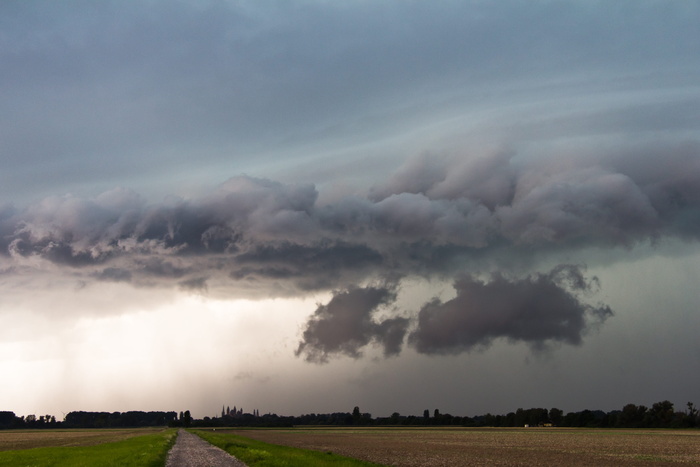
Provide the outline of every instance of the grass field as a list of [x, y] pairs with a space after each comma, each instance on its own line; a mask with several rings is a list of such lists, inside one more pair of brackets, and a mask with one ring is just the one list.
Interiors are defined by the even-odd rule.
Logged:
[[[441, 428], [300, 428], [295, 429], [257, 430], [229, 430], [225, 432], [271, 443], [334, 453], [381, 464], [401, 467], [436, 466], [513, 466], [538, 465], [606, 466], [700, 465], [700, 430], [619, 430], [551, 428], [475, 429]], [[218, 435], [225, 434], [217, 430]]]
[[203, 430], [193, 430], [191, 431], [211, 443], [223, 449], [251, 467], [368, 467], [377, 466], [377, 464], [330, 453], [271, 444], [246, 438], [223, 432], [219, 428], [217, 431]]
[[0, 432], [0, 467], [91, 467], [95, 466], [108, 467], [160, 467], [164, 466], [167, 453], [175, 439], [176, 429], [137, 429], [135, 430], [44, 430]]
[[110, 442], [120, 441], [132, 437], [163, 432], [163, 428], [139, 428], [135, 429], [96, 429], [18, 430], [0, 430], [0, 451], [27, 449], [41, 447], [57, 447], [88, 446]]

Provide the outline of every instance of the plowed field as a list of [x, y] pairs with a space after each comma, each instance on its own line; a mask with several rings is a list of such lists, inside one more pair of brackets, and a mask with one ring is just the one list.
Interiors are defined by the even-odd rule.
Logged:
[[541, 428], [485, 429], [419, 428], [299, 428], [295, 429], [255, 430], [227, 430], [239, 435], [271, 443], [329, 452], [396, 467], [519, 466], [543, 465], [570, 466], [619, 466], [700, 465], [700, 430], [620, 430]]

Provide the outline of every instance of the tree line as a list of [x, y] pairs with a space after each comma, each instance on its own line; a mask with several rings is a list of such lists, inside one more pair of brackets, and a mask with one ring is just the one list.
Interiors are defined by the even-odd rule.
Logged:
[[35, 428], [39, 429], [62, 428], [126, 428], [170, 425], [178, 421], [178, 414], [174, 412], [146, 412], [140, 411], [118, 412], [96, 412], [74, 411], [65, 415], [63, 421], [57, 421], [55, 416], [49, 415], [35, 416], [37, 415], [16, 416], [14, 412], [8, 411], [0, 411], [0, 429], [12, 429]]
[[622, 409], [606, 412], [599, 410], [587, 410], [565, 413], [557, 408], [541, 408], [519, 409], [504, 415], [454, 416], [435, 409], [432, 413], [427, 408], [421, 416], [411, 415], [405, 416], [395, 412], [388, 417], [374, 417], [369, 413], [363, 413], [357, 405], [351, 412], [341, 412], [322, 414], [313, 413], [296, 416], [281, 416], [271, 413], [260, 415], [258, 409], [249, 414], [240, 409], [222, 409], [221, 417], [205, 417], [201, 419], [193, 419], [189, 411], [179, 412], [90, 412], [79, 411], [66, 414], [63, 421], [57, 421], [53, 415], [31, 415], [19, 417], [8, 411], [0, 411], [0, 429], [43, 428], [111, 428], [161, 426], [223, 427], [228, 426], [287, 427], [298, 425], [370, 426], [394, 425], [399, 426], [529, 427], [545, 427], [549, 426], [601, 428], [693, 428], [700, 427], [700, 413], [692, 402], [687, 402], [685, 410], [676, 410], [670, 401], [665, 400], [648, 407], [643, 405], [627, 404]]
[[700, 416], [698, 410], [692, 402], [688, 402], [684, 411], [675, 410], [673, 403], [665, 399], [648, 407], [643, 405], [627, 404], [622, 409], [605, 412], [601, 410], [587, 410], [565, 413], [559, 408], [541, 408], [519, 409], [504, 415], [486, 414], [472, 417], [466, 416], [454, 416], [448, 413], [441, 413], [438, 408], [432, 411], [425, 409], [422, 416], [411, 415], [405, 416], [395, 412], [390, 417], [374, 417], [369, 413], [363, 413], [358, 406], [351, 412], [341, 412], [322, 414], [311, 413], [298, 416], [279, 416], [275, 414], [260, 415], [258, 411], [247, 413], [236, 412], [236, 416], [231, 416], [228, 411], [222, 411], [222, 417], [207, 417], [192, 421], [192, 426], [235, 426], [288, 427], [297, 425], [374, 426], [452, 426], [475, 427], [546, 427], [550, 426], [567, 427], [612, 428], [691, 428], [700, 427]]

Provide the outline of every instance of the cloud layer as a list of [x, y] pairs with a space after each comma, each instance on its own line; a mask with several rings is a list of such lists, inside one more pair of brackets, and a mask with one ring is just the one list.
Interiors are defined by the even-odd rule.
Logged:
[[[595, 246], [602, 248], [626, 247], [671, 238], [697, 240], [700, 230], [700, 150], [696, 143], [599, 156], [525, 158], [505, 151], [464, 158], [415, 157], [383, 183], [372, 188], [366, 196], [349, 196], [328, 204], [319, 203], [319, 193], [312, 184], [293, 185], [244, 176], [233, 177], [208, 196], [193, 200], [171, 199], [152, 205], [130, 190], [116, 189], [89, 200], [71, 196], [51, 197], [23, 208], [4, 206], [0, 219], [3, 270], [19, 277], [53, 270], [86, 286], [95, 281], [125, 282], [140, 287], [179, 287], [186, 290], [235, 296], [300, 296], [316, 291], [336, 290], [333, 300], [319, 307], [309, 321], [296, 354], [321, 363], [334, 355], [360, 356], [362, 348], [372, 342], [381, 345], [386, 356], [398, 354], [405, 338], [420, 353], [439, 354], [469, 351], [499, 338], [525, 342], [538, 349], [551, 340], [578, 345], [588, 326], [611, 315], [609, 307], [588, 305], [578, 297], [594, 285], [575, 267], [562, 265], [546, 273], [508, 274], [508, 262], [514, 257], [535, 256]], [[436, 299], [378, 322], [374, 317], [378, 309], [393, 304], [402, 278], [413, 277], [454, 277], [455, 297], [444, 302]], [[494, 270], [500, 271], [485, 282], [473, 275]], [[391, 286], [371, 287], [366, 284], [379, 280]]]
[[205, 285], [209, 277], [225, 280], [230, 288], [241, 282], [256, 283], [272, 292], [281, 283], [287, 291], [330, 290], [373, 277], [386, 278], [418, 274], [450, 273], [460, 269], [459, 255], [474, 255], [505, 248], [517, 253], [578, 248], [586, 246], [625, 247], [666, 237], [697, 239], [700, 231], [700, 153], [698, 144], [690, 143], [645, 153], [613, 155], [603, 159], [560, 157], [529, 160], [506, 153], [454, 160], [422, 157], [410, 161], [383, 184], [373, 188], [367, 197], [349, 196], [330, 204], [318, 204], [318, 190], [312, 185], [294, 185], [243, 176], [230, 179], [210, 195], [194, 200], [174, 199], [151, 205], [131, 190], [115, 189], [89, 200], [68, 195], [51, 197], [23, 208], [5, 206], [0, 213], [0, 241], [5, 267], [32, 267], [40, 263], [51, 264], [85, 280], [90, 278], [131, 282], [137, 285], [184, 283]]

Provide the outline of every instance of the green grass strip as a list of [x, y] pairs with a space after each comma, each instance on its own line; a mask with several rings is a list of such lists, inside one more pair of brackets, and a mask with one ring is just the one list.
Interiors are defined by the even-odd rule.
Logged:
[[342, 456], [336, 454], [271, 444], [228, 433], [224, 433], [199, 430], [192, 430], [192, 432], [214, 445], [219, 447], [239, 459], [250, 467], [376, 467], [382, 465]]
[[0, 452], [0, 467], [136, 467], [164, 467], [169, 448], [174, 444], [176, 436], [176, 430], [170, 429], [160, 433], [129, 438], [121, 441], [89, 446], [63, 447], [49, 447]]

